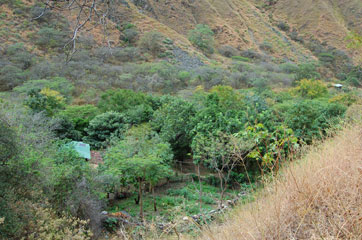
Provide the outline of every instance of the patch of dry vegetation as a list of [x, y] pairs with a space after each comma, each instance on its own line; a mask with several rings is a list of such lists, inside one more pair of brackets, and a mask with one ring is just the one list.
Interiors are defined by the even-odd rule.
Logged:
[[253, 203], [242, 206], [234, 211], [229, 218], [220, 226], [211, 227], [210, 230], [204, 231], [201, 239], [224, 240], [230, 239], [234, 240], [239, 239], [362, 239], [362, 125], [356, 125], [347, 128], [335, 137], [327, 141], [318, 147], [314, 147], [303, 159], [285, 169], [282, 176], [274, 180]]

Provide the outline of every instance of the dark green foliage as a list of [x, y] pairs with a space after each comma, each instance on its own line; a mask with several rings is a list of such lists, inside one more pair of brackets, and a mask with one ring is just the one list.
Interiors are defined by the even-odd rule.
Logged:
[[85, 134], [85, 129], [88, 127], [89, 123], [99, 112], [98, 108], [92, 105], [80, 105], [82, 106], [75, 105], [71, 105], [73, 106], [68, 106], [62, 111], [57, 115], [67, 120], [72, 124], [74, 129], [78, 131], [84, 136]]
[[94, 147], [98, 149], [102, 148], [107, 146], [112, 138], [120, 138], [123, 136], [124, 132], [127, 128], [127, 124], [125, 124], [125, 119], [123, 114], [110, 111], [112, 112], [107, 112], [97, 116], [89, 122], [89, 125], [86, 131], [88, 135], [83, 139]]
[[176, 98], [170, 98], [170, 100], [163, 103], [163, 104], [154, 114], [152, 124], [153, 128], [159, 133], [160, 137], [165, 141], [170, 143], [173, 150], [174, 154], [177, 159], [182, 159], [186, 157], [190, 150], [191, 140], [191, 131], [193, 128], [193, 123], [192, 119], [196, 113], [195, 108], [193, 104], [183, 100]]
[[201, 24], [197, 24], [195, 29], [191, 30], [189, 33], [189, 38], [190, 42], [203, 51], [207, 54], [211, 54], [214, 53], [214, 32], [210, 29], [208, 25]]
[[141, 92], [135, 92], [131, 90], [125, 89], [121, 89], [117, 90], [109, 90], [103, 94], [102, 95], [100, 100], [98, 104], [99, 109], [104, 112], [108, 111], [112, 111], [123, 112], [132, 108], [139, 105], [146, 104], [144, 105], [149, 105], [150, 103], [150, 97], [149, 97], [145, 94]]
[[[27, 106], [34, 112], [36, 113], [43, 112], [48, 116], [52, 116], [57, 112], [64, 107], [64, 104], [62, 96], [56, 95], [49, 95], [45, 94], [49, 91], [41, 91], [38, 89], [31, 89], [27, 94], [27, 98], [24, 103]], [[60, 94], [58, 92], [50, 90], [56, 94]]]
[[317, 72], [316, 65], [315, 63], [307, 63], [303, 64], [299, 64], [298, 66], [298, 70], [296, 70], [295, 75], [295, 80], [298, 81], [302, 79], [320, 79], [321, 75]]
[[354, 66], [351, 71], [347, 74], [346, 79], [347, 82], [352, 85], [358, 87], [362, 86], [362, 66]]
[[287, 111], [285, 115], [285, 121], [288, 126], [293, 129], [297, 137], [309, 143], [315, 138], [321, 137], [325, 132], [326, 129], [331, 126], [332, 122], [331, 121], [335, 118], [342, 117], [345, 111], [346, 111], [346, 107], [340, 104], [331, 104], [324, 102], [316, 100], [305, 100], [295, 103], [293, 103]]
[[0, 165], [5, 165], [7, 161], [11, 160], [12, 158], [16, 157], [19, 152], [19, 147], [17, 143], [16, 134], [15, 132], [3, 117], [0, 116]]
[[147, 122], [151, 119], [154, 111], [153, 110], [151, 106], [146, 104], [140, 104], [142, 105], [137, 105], [131, 108], [124, 112], [125, 122], [132, 125]]
[[290, 26], [285, 22], [279, 22], [277, 25], [280, 30], [287, 32], [289, 32], [290, 28]]
[[53, 130], [56, 136], [61, 139], [68, 139], [72, 140], [79, 141], [82, 139], [82, 135], [81, 131], [77, 130], [75, 127], [74, 123], [72, 122], [68, 119], [64, 117], [61, 117], [54, 119], [54, 130]]

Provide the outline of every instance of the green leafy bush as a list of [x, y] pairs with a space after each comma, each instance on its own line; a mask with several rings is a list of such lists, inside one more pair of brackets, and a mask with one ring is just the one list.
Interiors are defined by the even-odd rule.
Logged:
[[65, 33], [53, 28], [47, 27], [42, 27], [35, 35], [35, 42], [37, 45], [45, 50], [63, 47], [66, 44], [67, 36]]
[[214, 34], [212, 30], [210, 29], [208, 25], [201, 24], [197, 24], [195, 28], [189, 32], [189, 37], [190, 42], [203, 51], [207, 54], [211, 54], [214, 53]]
[[83, 139], [97, 149], [102, 148], [107, 146], [112, 138], [121, 138], [128, 126], [125, 123], [124, 115], [120, 113], [115, 112], [107, 112], [97, 116], [89, 122], [89, 126], [85, 130], [88, 135]]
[[296, 88], [292, 89], [292, 92], [302, 97], [311, 99], [323, 97], [327, 95], [328, 94], [328, 90], [326, 86], [322, 81], [318, 80], [315, 80], [303, 79], [298, 82], [298, 86]]
[[74, 126], [75, 130], [76, 130], [80, 132], [84, 135], [85, 135], [85, 129], [88, 127], [89, 123], [99, 112], [98, 108], [93, 105], [72, 105], [68, 106], [58, 114], [58, 116], [63, 117], [70, 121]]
[[313, 63], [306, 63], [304, 64], [299, 64], [298, 66], [298, 70], [296, 70], [295, 76], [295, 80], [298, 81], [302, 79], [320, 79], [321, 75], [317, 72], [316, 67], [317, 66]]
[[43, 88], [42, 90], [38, 89], [32, 89], [28, 92], [28, 96], [26, 100], [25, 101], [25, 105], [29, 107], [33, 112], [44, 112], [48, 116], [52, 116], [61, 109], [64, 108], [65, 104], [65, 100], [63, 96], [58, 92], [54, 90], [52, 90], [48, 88]]
[[328, 103], [316, 100], [305, 100], [294, 103], [288, 110], [285, 115], [285, 121], [288, 126], [294, 131], [296, 136], [301, 139], [309, 143], [315, 138], [319, 138], [324, 134], [326, 129], [331, 126], [331, 125], [338, 117], [342, 117], [345, 111], [346, 111], [346, 107], [340, 104], [328, 104]]
[[144, 50], [151, 53], [154, 56], [156, 56], [165, 51], [164, 50], [163, 43], [164, 37], [161, 33], [153, 31], [152, 31], [144, 34], [141, 38], [139, 42], [139, 46]]
[[71, 97], [74, 90], [74, 86], [70, 81], [65, 78], [61, 77], [55, 77], [48, 79], [34, 80], [30, 80], [19, 86], [14, 89], [14, 91], [21, 93], [25, 93], [29, 91], [29, 89], [36, 89], [40, 90], [46, 88], [48, 88], [57, 91], [68, 98]]
[[149, 103], [149, 97], [145, 94], [141, 92], [135, 92], [131, 90], [125, 89], [121, 89], [117, 90], [109, 90], [105, 92], [105, 93], [101, 95], [101, 98], [98, 104], [99, 109], [104, 112], [109, 111], [113, 111], [122, 112], [132, 108], [138, 105], [142, 105], [143, 104], [148, 105]]
[[140, 217], [143, 218], [143, 189], [142, 185], [145, 183], [155, 186], [160, 180], [172, 174], [172, 171], [168, 164], [172, 159], [172, 155], [171, 150], [168, 144], [162, 142], [155, 133], [151, 131], [147, 125], [143, 125], [139, 127], [133, 127], [127, 132], [126, 137], [107, 150], [104, 160], [105, 167], [104, 168], [107, 174], [110, 174], [117, 177], [125, 184], [137, 184], [140, 208]]
[[11, 90], [15, 87], [21, 84], [25, 79], [25, 74], [22, 69], [12, 65], [6, 65], [0, 69], [0, 91], [6, 91]]

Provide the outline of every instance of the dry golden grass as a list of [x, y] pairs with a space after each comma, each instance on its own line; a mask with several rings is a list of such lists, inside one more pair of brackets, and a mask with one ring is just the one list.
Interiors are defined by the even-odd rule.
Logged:
[[362, 239], [362, 125], [347, 128], [335, 137], [314, 148], [301, 160], [292, 164], [283, 170], [283, 175], [276, 179], [266, 187], [253, 203], [241, 206], [233, 211], [226, 221], [220, 226], [212, 226], [202, 233], [201, 239], [215, 240], [220, 239], [224, 240], [253, 239]]

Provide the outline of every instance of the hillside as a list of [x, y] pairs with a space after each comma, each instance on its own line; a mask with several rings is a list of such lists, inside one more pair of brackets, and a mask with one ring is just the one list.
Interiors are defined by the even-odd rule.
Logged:
[[[317, 234], [315, 222], [322, 237], [354, 237], [361, 229], [353, 225], [356, 221], [354, 201], [359, 203], [356, 175], [357, 164], [360, 126], [355, 126], [356, 131], [346, 130], [303, 161], [293, 162], [300, 157], [300, 150], [321, 142], [345, 126], [352, 113], [359, 116], [362, 103], [361, 26], [361, 7], [359, 1], [346, 1], [230, 0], [0, 0], [0, 239], [76, 239], [85, 240], [108, 239], [156, 239], [198, 235], [200, 229], [214, 228], [203, 233], [222, 239], [224, 234], [232, 239], [245, 226], [256, 238], [263, 239], [265, 233], [276, 239], [313, 238]], [[255, 210], [246, 223], [235, 215], [221, 222], [224, 213], [234, 213], [247, 217], [247, 207], [260, 204], [264, 207], [267, 215]], [[338, 170], [342, 169], [353, 178], [337, 179], [341, 182], [332, 186], [330, 176], [322, 169], [333, 164], [332, 173], [340, 178]], [[339, 197], [341, 189], [351, 189], [345, 200]], [[265, 224], [248, 226], [254, 216]], [[351, 219], [335, 206], [350, 209]], [[280, 176], [272, 183], [265, 185], [270, 176]], [[326, 226], [332, 214], [336, 223], [332, 226]], [[296, 187], [291, 180], [291, 171], [298, 181]], [[284, 204], [270, 208], [275, 202]]]
[[361, 133], [362, 129], [360, 125], [354, 125], [345, 129], [336, 136], [322, 144], [311, 149], [303, 159], [285, 168], [282, 175], [268, 184], [264, 190], [257, 195], [256, 201], [242, 206], [232, 211], [221, 226], [213, 226], [204, 230], [203, 235], [200, 239], [215, 240], [262, 239], [362, 239], [362, 221], [361, 217], [362, 207], [362, 165], [361, 148], [362, 142]]
[[[279, 0], [272, 6], [271, 13], [279, 19], [285, 20], [298, 30], [301, 34], [307, 38], [314, 38], [340, 49], [345, 50], [344, 40], [350, 31], [354, 31], [360, 34], [362, 33], [362, 2], [358, 0], [307, 0], [303, 1], [283, 0]], [[349, 51], [350, 54], [354, 56], [355, 60], [361, 62], [361, 51]]]
[[[341, 50], [347, 51], [358, 62], [362, 56], [360, 52], [346, 49], [345, 39], [350, 30], [361, 34], [361, 2], [357, 0], [341, 1], [307, 1], [299, 2], [284, 0], [276, 1], [270, 7], [265, 1], [237, 0], [211, 1], [207, 0], [193, 1], [180, 0], [174, 1], [162, 0], [158, 1], [150, 0], [123, 0], [112, 5], [112, 15], [108, 27], [107, 40], [111, 45], [116, 46], [120, 44], [119, 33], [115, 27], [125, 22], [132, 22], [142, 33], [152, 30], [158, 31], [175, 41], [177, 45], [190, 52], [195, 50], [187, 38], [188, 32], [198, 24], [208, 24], [215, 34], [217, 46], [229, 45], [241, 50], [252, 49], [275, 57], [280, 60], [287, 59], [296, 62], [301, 62], [316, 59], [305, 44], [311, 39], [317, 39]], [[22, 9], [21, 5], [31, 6], [38, 1], [31, 0], [23, 3], [19, 1], [10, 5], [3, 5], [1, 42], [30, 41], [35, 29], [32, 25], [28, 15]], [[87, 30], [84, 34], [93, 38], [99, 45], [106, 44], [102, 27], [96, 26]], [[61, 14], [69, 20], [69, 27], [74, 26], [76, 12], [70, 13], [62, 10]], [[289, 25], [290, 30], [286, 31], [278, 28], [278, 23], [282, 21]], [[292, 29], [297, 31], [292, 34], [300, 34], [306, 42], [297, 41], [291, 34]], [[36, 14], [34, 10], [31, 14]]]

